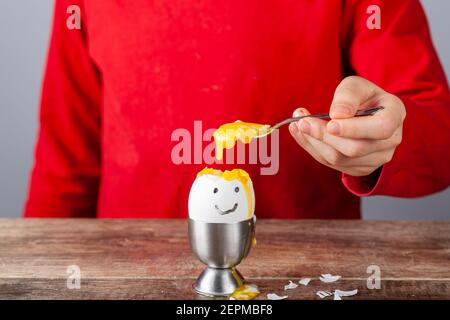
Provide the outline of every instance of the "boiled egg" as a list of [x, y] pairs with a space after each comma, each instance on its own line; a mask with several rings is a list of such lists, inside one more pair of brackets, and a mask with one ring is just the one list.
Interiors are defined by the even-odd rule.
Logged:
[[188, 205], [189, 217], [194, 220], [210, 223], [235, 223], [247, 220], [253, 217], [255, 206], [255, 199], [253, 185], [251, 180], [247, 172], [241, 169], [227, 170], [223, 171], [209, 168], [205, 168], [199, 172], [191, 188], [188, 201]]

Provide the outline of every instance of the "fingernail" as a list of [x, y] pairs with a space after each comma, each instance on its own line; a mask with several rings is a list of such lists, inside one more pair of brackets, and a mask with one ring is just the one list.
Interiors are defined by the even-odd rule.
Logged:
[[293, 117], [301, 117], [305, 115], [303, 112], [304, 111], [299, 110], [295, 110], [293, 114]]
[[311, 126], [309, 122], [305, 120], [303, 120], [300, 125], [300, 129], [303, 133], [310, 134], [311, 128]]
[[341, 115], [350, 115], [352, 114], [352, 110], [348, 107], [344, 105], [334, 105], [332, 109], [334, 115], [338, 114]]
[[331, 134], [335, 135], [339, 135], [340, 133], [340, 124], [338, 122], [334, 121], [330, 121], [328, 124], [328, 130]]

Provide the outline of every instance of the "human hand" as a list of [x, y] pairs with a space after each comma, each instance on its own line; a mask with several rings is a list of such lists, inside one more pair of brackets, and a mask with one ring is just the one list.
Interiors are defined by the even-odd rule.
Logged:
[[[357, 76], [351, 76], [344, 79], [336, 89], [329, 113], [332, 120], [328, 122], [320, 119], [312, 118], [306, 118], [290, 124], [289, 129], [296, 142], [319, 162], [329, 167], [352, 176], [367, 176], [383, 165], [391, 161], [397, 146], [402, 142], [402, 128], [406, 113], [403, 102], [397, 97], [386, 92], [368, 80]], [[370, 108], [383, 105], [384, 109], [371, 116], [359, 117], [354, 117], [357, 110]], [[294, 111], [294, 116], [310, 115], [309, 111], [302, 107]]]

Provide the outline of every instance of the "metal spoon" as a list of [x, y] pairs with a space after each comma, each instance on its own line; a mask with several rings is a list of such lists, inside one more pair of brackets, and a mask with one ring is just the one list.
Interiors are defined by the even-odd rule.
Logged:
[[[298, 117], [294, 117], [286, 119], [264, 130], [260, 135], [256, 136], [256, 138], [260, 138], [266, 136], [270, 134], [275, 130], [287, 124], [301, 120], [301, 119], [310, 117], [313, 118], [326, 119], [330, 119], [330, 115], [328, 114], [318, 114], [314, 115], [307, 115]], [[354, 116], [357, 117], [366, 116], [370, 116], [383, 109], [385, 108], [381, 106], [377, 106], [379, 107], [375, 107], [367, 109], [358, 110], [355, 114]]]

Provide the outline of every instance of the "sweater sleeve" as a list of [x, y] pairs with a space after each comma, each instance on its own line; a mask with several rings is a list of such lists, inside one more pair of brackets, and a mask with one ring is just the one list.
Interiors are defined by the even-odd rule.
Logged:
[[[348, 190], [359, 196], [384, 195], [403, 197], [415, 197], [430, 194], [447, 188], [450, 183], [450, 112], [450, 95], [447, 81], [432, 43], [425, 15], [418, 0], [382, 0], [358, 1], [346, 1], [344, 25], [343, 45], [350, 72], [366, 78], [387, 91], [401, 98], [405, 105], [407, 114], [403, 129], [403, 140], [396, 150], [392, 160], [368, 177], [353, 177], [343, 173], [342, 180]], [[381, 10], [381, 29], [370, 30], [366, 24], [368, 17], [367, 8], [375, 3]]]
[[[96, 213], [100, 171], [100, 138], [101, 76], [88, 54], [86, 26], [83, 14], [82, 0], [55, 0], [53, 24], [49, 47], [40, 103], [39, 131], [35, 153], [35, 160], [31, 175], [28, 196], [25, 204], [24, 217], [94, 217]], [[72, 14], [68, 8], [74, 5], [81, 9], [81, 29], [68, 29], [66, 21]]]

